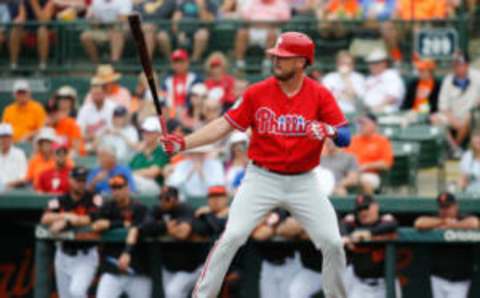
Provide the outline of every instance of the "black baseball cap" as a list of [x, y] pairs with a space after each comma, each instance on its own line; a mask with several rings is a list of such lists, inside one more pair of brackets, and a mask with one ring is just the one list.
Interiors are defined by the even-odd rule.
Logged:
[[360, 211], [369, 207], [372, 203], [376, 202], [376, 201], [373, 196], [366, 194], [359, 194], [355, 199], [355, 211]]
[[438, 195], [437, 200], [438, 206], [441, 208], [449, 207], [450, 206], [456, 204], [456, 199], [454, 195], [452, 193], [448, 192], [443, 192]]
[[167, 186], [163, 188], [161, 193], [160, 196], [160, 200], [166, 199], [169, 198], [178, 198], [178, 189], [175, 187], [171, 186]]
[[124, 106], [118, 106], [114, 109], [113, 116], [116, 117], [122, 117], [126, 115], [127, 115], [128, 111]]
[[82, 166], [75, 166], [70, 173], [70, 177], [76, 180], [86, 181], [87, 180], [88, 172], [89, 172], [87, 168]]

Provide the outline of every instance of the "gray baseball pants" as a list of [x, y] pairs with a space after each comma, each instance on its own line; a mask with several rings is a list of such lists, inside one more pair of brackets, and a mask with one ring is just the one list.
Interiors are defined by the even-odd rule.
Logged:
[[339, 231], [336, 213], [327, 196], [323, 194], [321, 182], [313, 172], [309, 172], [298, 175], [282, 175], [273, 173], [251, 164], [247, 168], [245, 177], [231, 205], [228, 222], [224, 233], [212, 248], [193, 292], [192, 298], [216, 298], [221, 288], [226, 273], [234, 256], [238, 250], [247, 240], [253, 230], [269, 211], [277, 207], [285, 208], [300, 222], [316, 246], [323, 254], [323, 285], [326, 298], [347, 298], [343, 281], [345, 266], [345, 255]]

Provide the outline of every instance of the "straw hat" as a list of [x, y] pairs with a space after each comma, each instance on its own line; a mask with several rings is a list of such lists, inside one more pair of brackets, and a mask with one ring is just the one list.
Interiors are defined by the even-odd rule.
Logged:
[[91, 83], [93, 85], [103, 85], [109, 83], [114, 82], [120, 79], [121, 75], [120, 73], [115, 72], [115, 71], [112, 65], [108, 64], [103, 64], [105, 65], [99, 65], [96, 72], [95, 76], [92, 78]]

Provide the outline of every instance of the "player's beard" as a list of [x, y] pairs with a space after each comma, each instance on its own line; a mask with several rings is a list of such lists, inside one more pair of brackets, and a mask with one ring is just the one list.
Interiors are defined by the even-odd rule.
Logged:
[[275, 69], [272, 70], [274, 77], [280, 81], [288, 81], [295, 77], [296, 72], [293, 70], [289, 72], [279, 73], [276, 72]]

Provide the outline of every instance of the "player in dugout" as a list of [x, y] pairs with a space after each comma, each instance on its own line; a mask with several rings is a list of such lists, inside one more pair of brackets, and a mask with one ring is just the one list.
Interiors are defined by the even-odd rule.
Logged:
[[[436, 245], [435, 248], [430, 250], [431, 256], [430, 280], [433, 298], [467, 298], [474, 269], [474, 248], [472, 245], [458, 244], [449, 244], [447, 245]], [[458, 204], [454, 195], [447, 192], [443, 192], [437, 196], [438, 210], [438, 214], [431, 216], [420, 216], [415, 222], [415, 228], [420, 230], [443, 229], [478, 229], [480, 222], [478, 217], [460, 213]]]
[[[76, 167], [69, 173], [69, 191], [65, 194], [51, 199], [41, 219], [41, 223], [48, 226], [49, 230], [55, 234], [68, 229], [89, 226], [92, 220], [90, 214], [96, 212], [102, 203], [102, 199], [99, 195], [95, 196], [87, 191], [86, 182], [88, 171], [85, 167]], [[96, 245], [89, 242], [59, 242], [56, 249], [54, 262], [55, 276], [58, 294], [60, 298], [77, 297], [87, 297], [88, 290], [95, 276], [99, 262], [99, 258]]]
[[[356, 298], [375, 297], [377, 298], [386, 297], [386, 286], [384, 266], [385, 260], [385, 248], [384, 244], [363, 244], [362, 241], [367, 241], [373, 239], [388, 239], [388, 237], [395, 233], [398, 226], [396, 219], [390, 214], [381, 215], [378, 203], [373, 196], [361, 194], [356, 197], [355, 202], [355, 213], [346, 215], [342, 221], [344, 232], [343, 239], [347, 249], [351, 252], [351, 260], [353, 268], [353, 275], [351, 288], [349, 288], [349, 298]], [[401, 297], [400, 281], [396, 280], [396, 297]]]
[[128, 179], [122, 175], [116, 175], [109, 179], [108, 184], [112, 191], [112, 200], [105, 202], [95, 216], [95, 220], [92, 224], [92, 230], [96, 232], [101, 232], [118, 228], [124, 228], [128, 231], [124, 244], [112, 243], [104, 243], [102, 247], [103, 272], [98, 283], [96, 298], [112, 298], [121, 297], [122, 293], [126, 293], [131, 298], [141, 298], [150, 297], [152, 292], [152, 284], [149, 274], [148, 260], [145, 257], [147, 254], [145, 245], [138, 245], [140, 227], [144, 224], [147, 214], [147, 208], [140, 202], [132, 198], [129, 189]]

